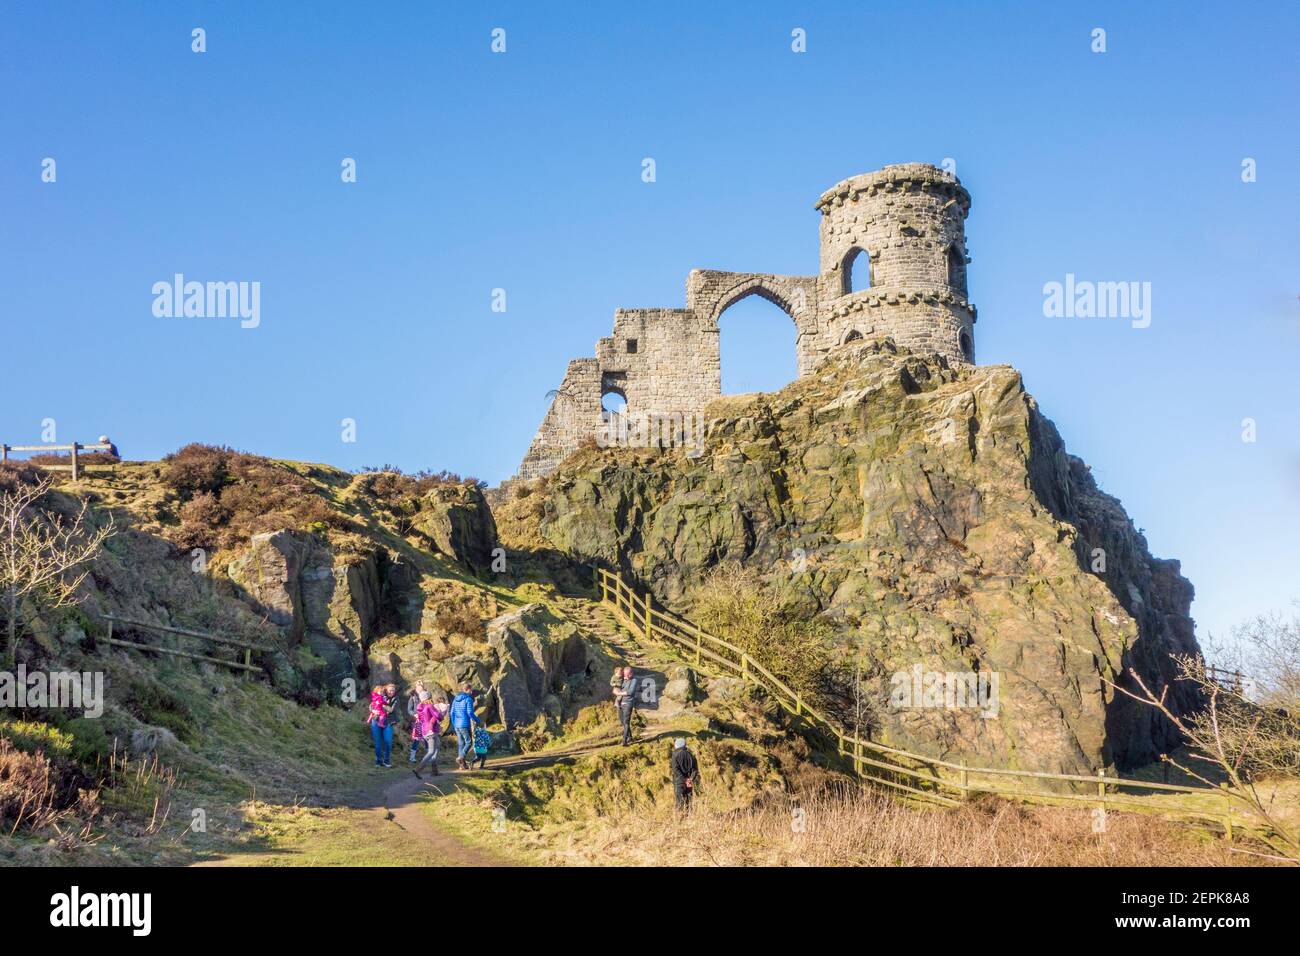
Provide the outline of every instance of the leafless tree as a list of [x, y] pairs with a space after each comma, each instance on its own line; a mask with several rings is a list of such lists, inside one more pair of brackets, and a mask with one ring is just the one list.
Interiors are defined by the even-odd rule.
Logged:
[[1261, 793], [1256, 783], [1265, 776], [1300, 776], [1300, 715], [1294, 710], [1259, 705], [1249, 700], [1241, 688], [1222, 685], [1209, 674], [1203, 657], [1171, 654], [1178, 670], [1175, 679], [1194, 683], [1201, 691], [1203, 706], [1192, 714], [1175, 713], [1167, 703], [1168, 685], [1156, 694], [1131, 667], [1128, 672], [1140, 691], [1135, 693], [1110, 681], [1110, 686], [1136, 701], [1155, 708], [1174, 724], [1188, 744], [1187, 765], [1165, 754], [1162, 759], [1206, 786], [1216, 786], [1209, 776], [1221, 775], [1227, 781], [1226, 797], [1260, 823], [1260, 837], [1279, 854], [1291, 859], [1300, 859], [1300, 832], [1293, 818], [1278, 813], [1271, 798]]
[[42, 611], [78, 604], [77, 592], [89, 571], [87, 565], [100, 551], [106, 539], [116, 532], [112, 519], [97, 527], [90, 519], [89, 501], [84, 499], [74, 517], [68, 518], [52, 509], [41, 506], [42, 500], [51, 489], [52, 479], [43, 476], [33, 484], [18, 483], [0, 494], [0, 594], [7, 625], [7, 655], [10, 666], [15, 663], [23, 600], [28, 598]]

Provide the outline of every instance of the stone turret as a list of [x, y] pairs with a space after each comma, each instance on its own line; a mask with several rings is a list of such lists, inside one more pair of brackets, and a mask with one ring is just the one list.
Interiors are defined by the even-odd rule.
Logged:
[[845, 180], [823, 193], [815, 207], [822, 213], [820, 233], [820, 295], [831, 347], [859, 337], [891, 336], [900, 345], [920, 351], [935, 351], [957, 361], [973, 361], [973, 327], [976, 311], [967, 298], [964, 222], [970, 207], [970, 195], [955, 177], [929, 164], [900, 164]]

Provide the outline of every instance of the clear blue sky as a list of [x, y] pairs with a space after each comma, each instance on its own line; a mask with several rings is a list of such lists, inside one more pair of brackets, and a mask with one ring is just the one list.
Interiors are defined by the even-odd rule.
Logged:
[[[1158, 555], [1180, 557], [1199, 594], [1193, 609], [1203, 635], [1300, 596], [1300, 385], [1299, 17], [1293, 4], [751, 3], [560, 4], [340, 3], [7, 3], [0, 10], [0, 270], [5, 335], [0, 439], [32, 442], [48, 416], [65, 442], [110, 433], [128, 458], [154, 458], [194, 440], [353, 468], [384, 463], [456, 470], [496, 482], [514, 470], [570, 357], [589, 355], [619, 306], [683, 306], [685, 274], [694, 267], [812, 274], [817, 268], [817, 195], [838, 180], [893, 162], [954, 160], [975, 201], [967, 225], [979, 361], [1013, 364], [1104, 488], [1120, 497]], [[729, 390], [780, 385], [794, 373], [789, 320], [753, 298], [724, 316], [724, 379]], [[151, 285], [179, 271], [191, 279], [260, 281], [262, 326], [245, 330], [232, 320], [155, 318]], [[1043, 285], [1065, 277], [1152, 282], [1152, 324], [1043, 318]], [[191, 53], [191, 28], [206, 28], [208, 53]], [[357, 159], [358, 183], [340, 182], [342, 158]], [[1107, 53], [1090, 52], [1092, 28], [1107, 29]], [[506, 29], [506, 54], [489, 51], [492, 28]], [[1242, 158], [1257, 160], [1258, 182], [1241, 182]], [[357, 442], [341, 442], [341, 418], [357, 420]], [[807, 53], [790, 52], [793, 28], [807, 30]], [[40, 182], [43, 158], [57, 160], [57, 183]], [[657, 183], [641, 182], [642, 158], [657, 160]], [[489, 310], [495, 287], [507, 289], [507, 313]], [[1257, 420], [1258, 442], [1241, 442], [1244, 417]]]

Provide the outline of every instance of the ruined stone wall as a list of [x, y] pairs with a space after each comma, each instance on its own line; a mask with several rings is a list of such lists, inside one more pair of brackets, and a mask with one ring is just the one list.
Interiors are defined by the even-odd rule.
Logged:
[[696, 414], [721, 393], [719, 318], [727, 308], [749, 295], [760, 295], [786, 312], [796, 327], [797, 374], [805, 376], [833, 349], [856, 339], [891, 337], [900, 345], [918, 351], [939, 353], [954, 362], [973, 362], [975, 309], [967, 299], [965, 224], [971, 197], [956, 178], [928, 164], [902, 164], [847, 179], [822, 194], [815, 207], [821, 212], [819, 275], [803, 276], [692, 270], [686, 282], [686, 308], [619, 309], [615, 312], [613, 334], [596, 342], [595, 358], [573, 360], [520, 467], [519, 478], [532, 478], [548, 473], [585, 438], [602, 430], [602, 395], [613, 392], [625, 398], [628, 415]]

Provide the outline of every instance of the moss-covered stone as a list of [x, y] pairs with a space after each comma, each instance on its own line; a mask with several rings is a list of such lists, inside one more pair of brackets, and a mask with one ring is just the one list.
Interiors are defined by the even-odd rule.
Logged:
[[[1192, 590], [1175, 561], [1156, 560], [1118, 502], [1098, 490], [1083, 462], [1071, 456], [1012, 368], [957, 365], [900, 351], [887, 342], [847, 349], [778, 393], [715, 401], [704, 455], [693, 459], [681, 451], [583, 450], [550, 476], [539, 531], [544, 540], [574, 559], [619, 568], [652, 590], [660, 601], [689, 614], [693, 591], [710, 567], [729, 560], [763, 571], [768, 587], [792, 608], [833, 622], [839, 655], [866, 665], [883, 741], [938, 756], [1049, 771], [1090, 772], [1103, 765], [1139, 765], [1174, 743], [1168, 726], [1106, 685], [1132, 666], [1158, 687], [1172, 676], [1169, 653], [1196, 651], [1189, 611]], [[998, 672], [1000, 705], [995, 719], [974, 710], [889, 707], [890, 676], [919, 664], [928, 672]], [[1174, 707], [1193, 703], [1175, 686]], [[1092, 569], [1102, 551], [1105, 571]]]

